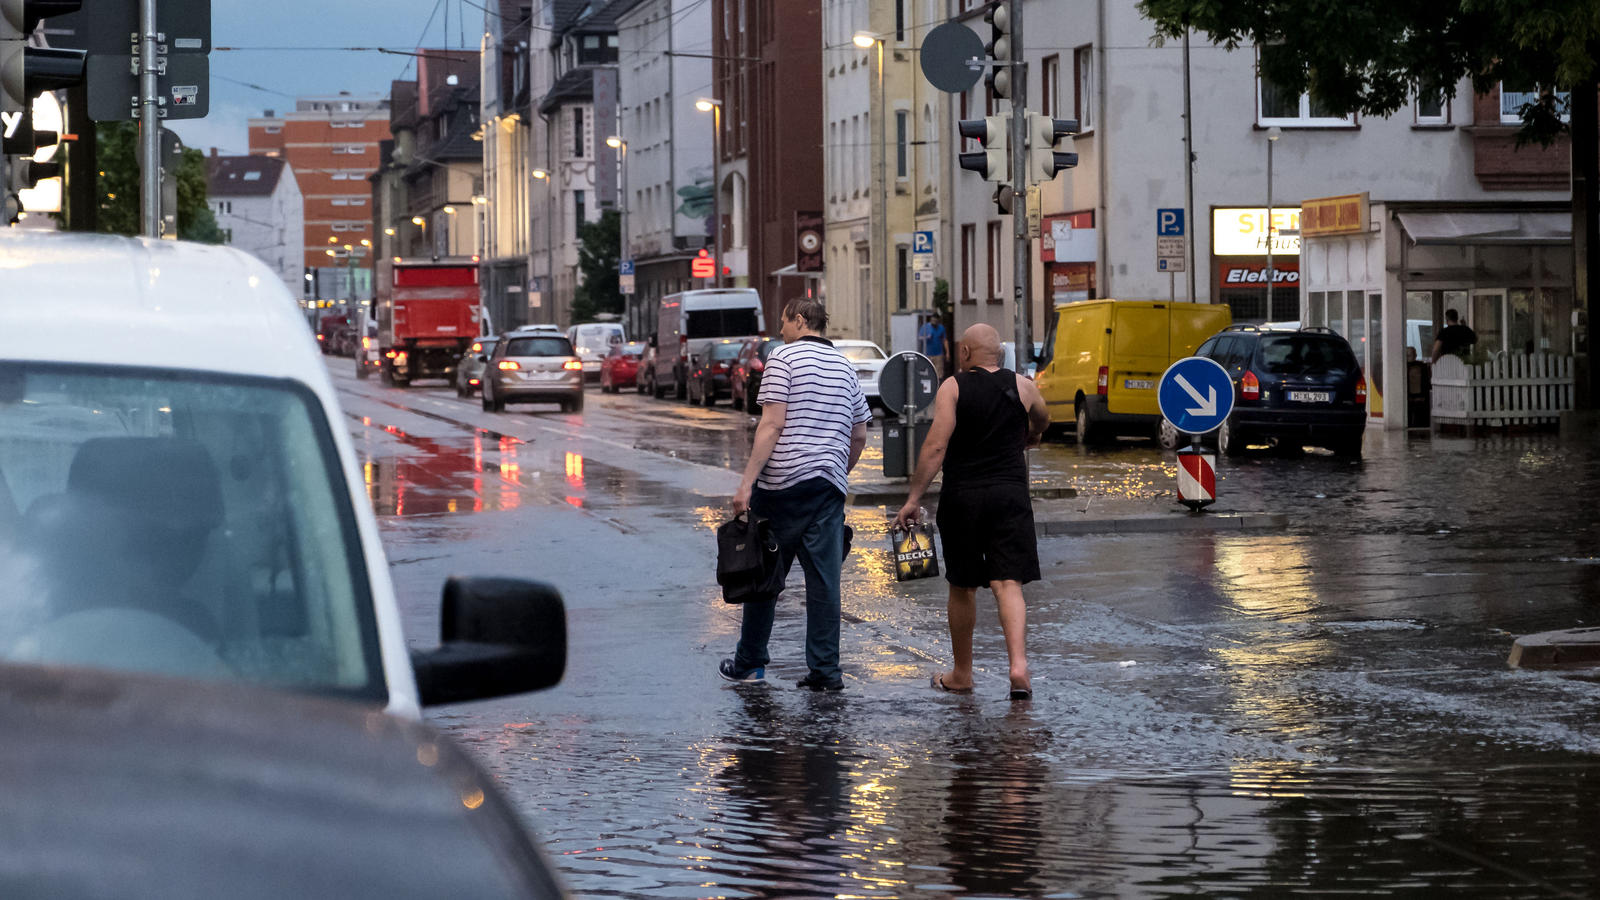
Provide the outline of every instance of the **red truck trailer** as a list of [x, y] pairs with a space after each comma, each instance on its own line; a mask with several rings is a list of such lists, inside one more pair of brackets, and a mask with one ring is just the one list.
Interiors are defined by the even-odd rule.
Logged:
[[406, 260], [378, 260], [376, 312], [382, 378], [389, 384], [402, 387], [417, 379], [441, 378], [453, 381], [457, 363], [478, 333], [478, 316], [480, 308], [478, 265], [468, 259]]

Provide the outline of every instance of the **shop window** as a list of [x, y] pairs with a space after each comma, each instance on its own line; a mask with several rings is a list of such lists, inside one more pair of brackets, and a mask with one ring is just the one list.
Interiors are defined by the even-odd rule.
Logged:
[[1260, 48], [1258, 52], [1257, 76], [1258, 100], [1257, 123], [1264, 126], [1277, 125], [1285, 127], [1328, 127], [1355, 126], [1354, 116], [1341, 116], [1306, 93], [1297, 94], [1276, 84], [1263, 72], [1259, 61], [1260, 55], [1271, 53], [1269, 48]]
[[1326, 293], [1319, 291], [1314, 291], [1307, 294], [1306, 312], [1303, 325], [1307, 327], [1326, 327]]

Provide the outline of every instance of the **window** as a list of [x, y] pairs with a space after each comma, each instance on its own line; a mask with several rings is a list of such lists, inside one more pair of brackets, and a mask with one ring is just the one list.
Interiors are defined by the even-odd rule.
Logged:
[[1078, 122], [1080, 131], [1090, 131], [1093, 126], [1094, 68], [1093, 50], [1092, 45], [1084, 45], [1074, 50], [1074, 99], [1073, 103], [1074, 115]]
[[584, 113], [584, 107], [573, 107], [572, 124], [572, 153], [574, 157], [582, 158], [587, 156], [586, 149]]
[[574, 193], [575, 226], [574, 233], [579, 233], [586, 222], [587, 211], [586, 208], [586, 191], [577, 189]]
[[897, 42], [904, 42], [906, 39], [906, 17], [905, 0], [895, 0], [894, 8], [895, 18], [895, 38]]
[[[1521, 108], [1525, 105], [1538, 103], [1542, 94], [1541, 89], [1525, 90], [1515, 90], [1520, 85], [1513, 85], [1510, 90], [1503, 82], [1500, 86], [1500, 121], [1505, 124], [1522, 124]], [[1562, 122], [1569, 121], [1570, 97], [1569, 92], [1559, 91], [1554, 94], [1556, 107]]]
[[262, 172], [258, 170], [243, 172], [242, 181], [259, 181], [262, 176]]
[[265, 126], [264, 132], [268, 134], [276, 134], [281, 133], [283, 127], [279, 126]]
[[331, 206], [339, 207], [348, 206], [349, 202], [348, 198], [335, 198], [331, 200]]
[[909, 178], [909, 121], [909, 113], [905, 110], [896, 110], [895, 115], [896, 149], [896, 178], [903, 180]]
[[904, 311], [908, 304], [908, 282], [911, 277], [908, 248], [900, 245], [896, 250], [897, 274], [896, 282], [897, 308]]
[[342, 155], [346, 153], [346, 148], [342, 145], [336, 145], [332, 147], [330, 152], [334, 155]]
[[1059, 102], [1060, 87], [1059, 80], [1059, 56], [1055, 55], [1045, 56], [1042, 62], [1042, 111], [1045, 116], [1060, 117]]
[[[1264, 74], [1258, 56], [1257, 75], [1258, 97], [1258, 124], [1295, 127], [1318, 126], [1326, 127], [1351, 126], [1355, 124], [1353, 116], [1341, 116], [1304, 93], [1294, 94], [1276, 85]], [[1261, 48], [1260, 53], [1265, 55], [1269, 48]]]
[[331, 176], [331, 180], [348, 180], [349, 178], [348, 174], [343, 171], [334, 171]]
[[1450, 123], [1450, 111], [1449, 102], [1442, 91], [1419, 92], [1415, 102], [1415, 123], [1421, 125], [1441, 125]]
[[964, 302], [972, 302], [976, 293], [975, 264], [976, 249], [975, 244], [975, 225], [967, 224], [961, 227], [961, 295], [960, 299]]
[[1002, 299], [1001, 258], [1003, 253], [1002, 226], [1000, 222], [990, 222], [987, 226], [988, 280], [988, 299], [992, 302], [998, 302]]

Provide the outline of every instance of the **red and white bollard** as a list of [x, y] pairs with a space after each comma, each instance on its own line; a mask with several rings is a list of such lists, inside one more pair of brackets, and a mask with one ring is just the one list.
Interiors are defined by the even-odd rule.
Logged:
[[1216, 500], [1216, 459], [1214, 454], [1206, 451], [1204, 447], [1197, 443], [1177, 450], [1178, 471], [1177, 476], [1178, 499], [1181, 504], [1198, 513]]

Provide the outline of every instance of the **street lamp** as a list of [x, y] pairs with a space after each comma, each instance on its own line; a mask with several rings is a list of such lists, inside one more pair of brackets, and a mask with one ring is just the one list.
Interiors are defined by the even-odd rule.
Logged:
[[432, 251], [431, 246], [428, 246], [427, 221], [424, 217], [418, 215], [411, 218], [411, 222], [419, 228], [423, 243], [429, 254], [430, 258], [438, 258]]
[[723, 273], [722, 250], [722, 229], [720, 203], [720, 176], [722, 100], [709, 98], [699, 98], [695, 104], [696, 110], [713, 113], [713, 155], [714, 159], [713, 184], [713, 233], [715, 274], [712, 287], [721, 287]]
[[1281, 136], [1281, 129], [1277, 126], [1272, 126], [1267, 131], [1267, 199], [1266, 222], [1267, 245], [1266, 284], [1266, 319], [1271, 320], [1273, 316], [1274, 271], [1273, 256], [1274, 233], [1273, 212], [1273, 149], [1276, 142]]
[[[886, 122], [888, 117], [884, 97], [884, 41], [882, 37], [868, 32], [856, 32], [852, 38], [853, 45], [864, 50], [876, 47], [879, 128], [877, 152], [877, 171], [879, 206], [878, 229], [879, 244], [872, 254], [880, 259], [873, 260], [880, 282], [880, 303], [883, 314], [888, 315], [889, 268], [888, 196], [885, 163], [887, 152]], [[866, 313], [867, 299], [862, 297], [861, 338], [871, 340], [873, 318]]]
[[631, 254], [628, 227], [628, 207], [627, 162], [628, 142], [619, 136], [613, 135], [607, 137], [605, 142], [607, 146], [619, 151], [620, 191], [619, 209], [620, 215], [620, 237], [619, 258], [624, 262], [631, 260]]

